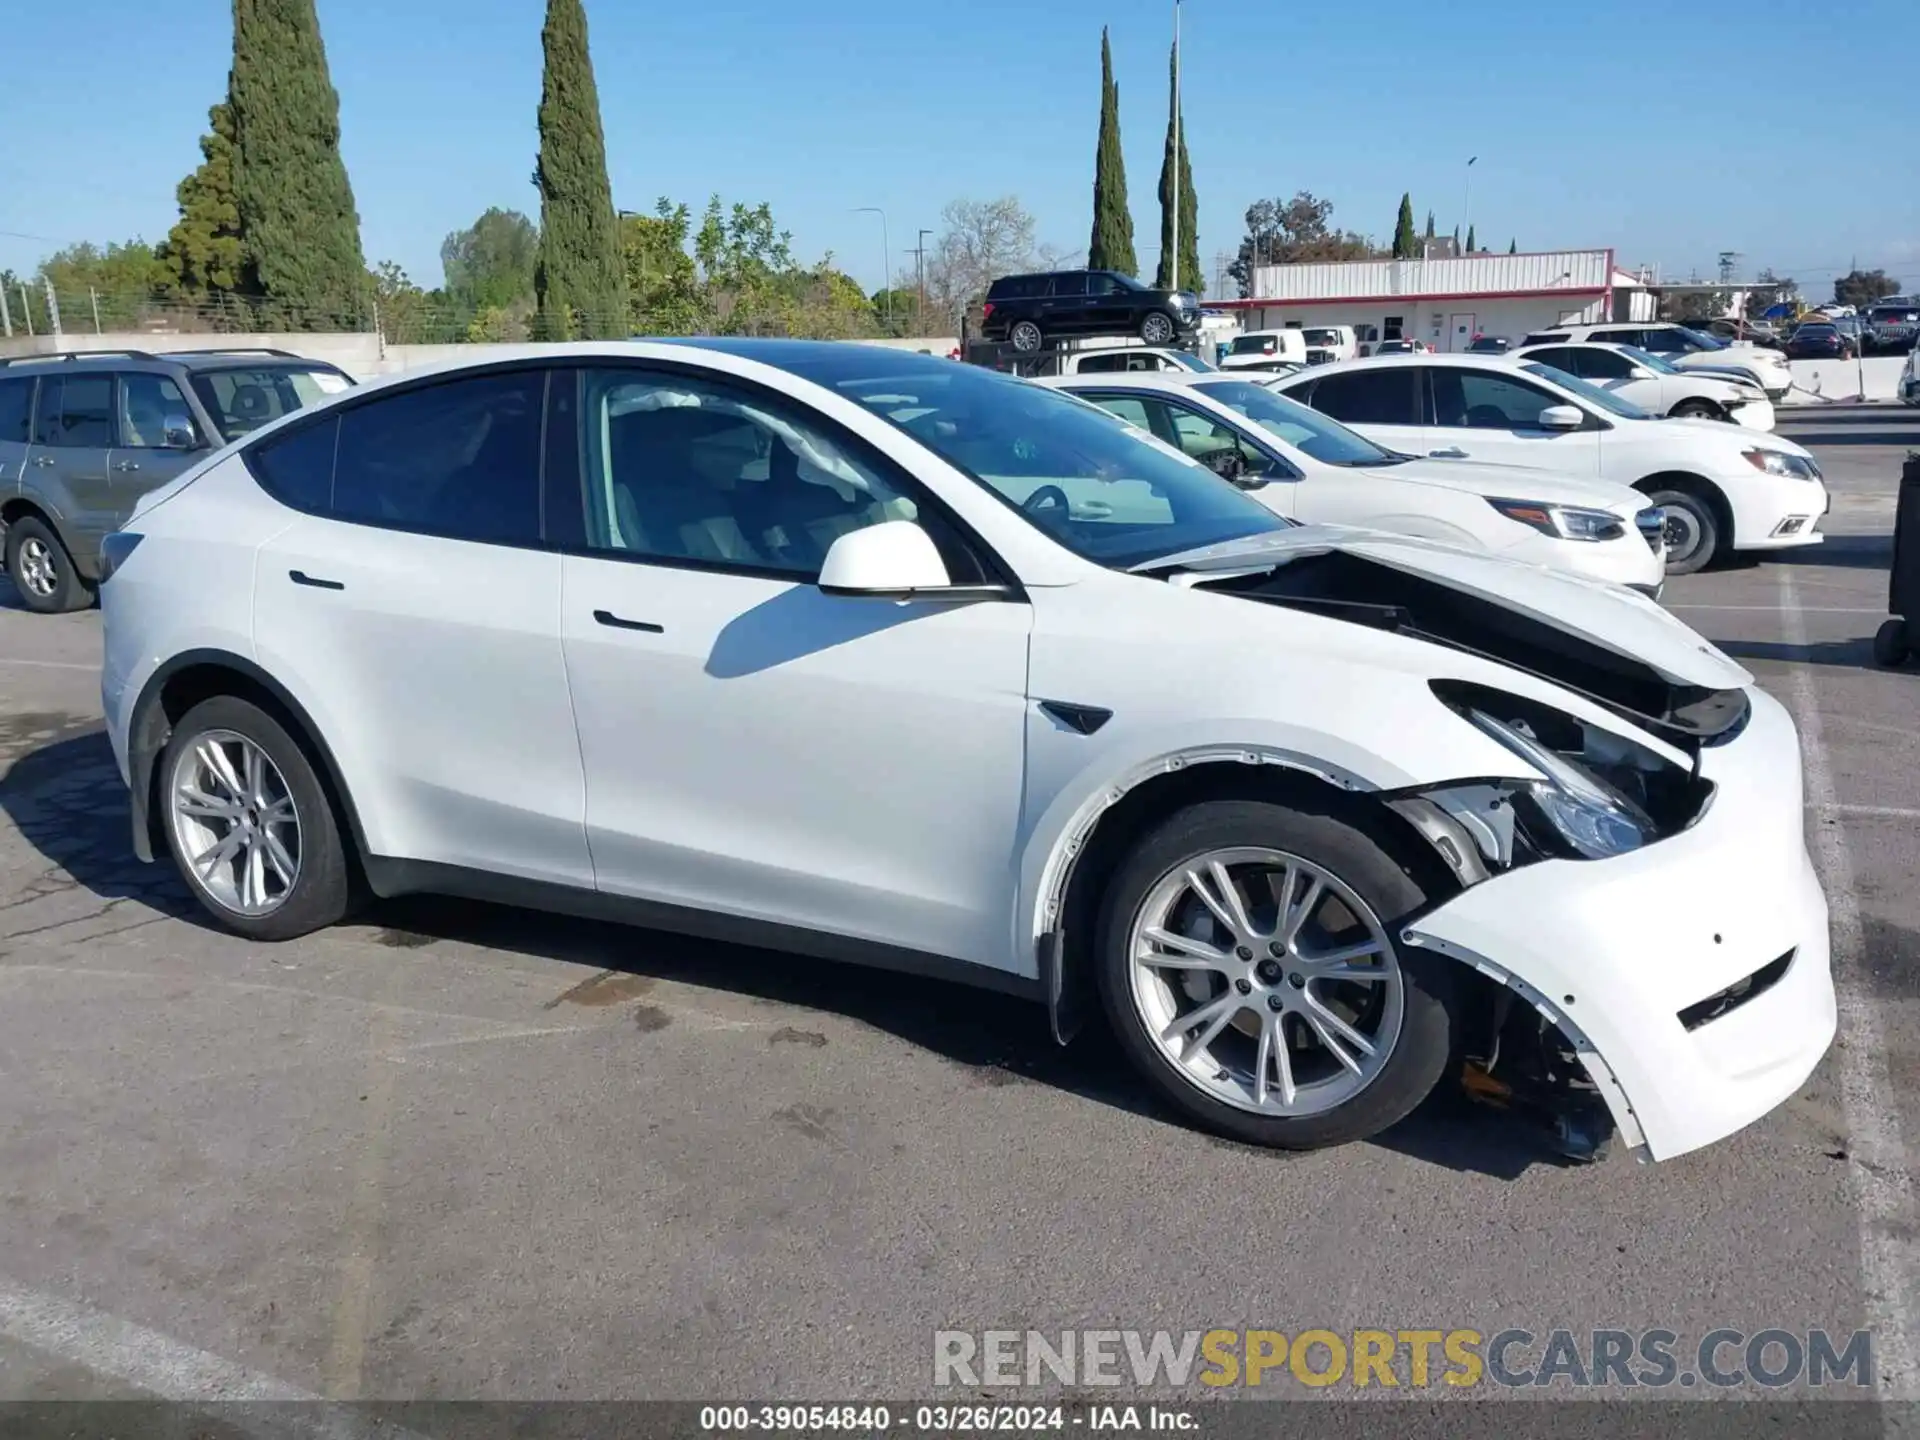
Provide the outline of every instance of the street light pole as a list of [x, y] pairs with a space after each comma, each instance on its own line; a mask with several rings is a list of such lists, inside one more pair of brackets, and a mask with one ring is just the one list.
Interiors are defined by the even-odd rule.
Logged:
[[925, 324], [927, 299], [926, 292], [925, 241], [926, 236], [933, 233], [931, 229], [923, 227], [918, 230], [916, 249], [917, 297], [916, 324]]
[[[1463, 220], [1467, 233], [1471, 234], [1471, 170], [1478, 157], [1473, 155], [1466, 163], [1465, 172], [1465, 186], [1463, 204]], [[1463, 237], [1462, 244], [1466, 242]]]
[[1173, 253], [1170, 261], [1171, 289], [1177, 293], [1180, 287], [1180, 210], [1181, 188], [1180, 145], [1180, 34], [1181, 0], [1174, 0], [1174, 32], [1172, 90], [1172, 151], [1168, 161], [1172, 174], [1172, 211], [1171, 228]]
[[889, 327], [892, 322], [891, 250], [886, 213], [882, 208], [875, 206], [855, 207], [854, 213], [875, 213], [881, 217], [883, 240], [883, 273], [882, 277], [885, 317]]

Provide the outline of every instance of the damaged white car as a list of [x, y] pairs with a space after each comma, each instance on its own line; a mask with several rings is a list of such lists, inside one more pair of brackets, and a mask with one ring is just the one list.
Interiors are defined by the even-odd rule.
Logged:
[[1212, 1130], [1261, 1145], [1317, 1147], [1376, 1134], [1446, 1081], [1547, 1121], [1565, 1154], [1593, 1156], [1611, 1132], [1655, 1160], [1719, 1140], [1776, 1107], [1807, 1078], [1835, 1031], [1825, 905], [1804, 845], [1799, 754], [1792, 722], [1744, 670], [1641, 595], [1413, 538], [1295, 526], [1175, 450], [1076, 399], [963, 364], [856, 346], [773, 341], [557, 345], [367, 386], [260, 430], [151, 496], [105, 547], [103, 702], [143, 858], [167, 851], [206, 910], [240, 935], [280, 940], [338, 920], [362, 892], [472, 895], [968, 980], [1044, 1003], [1062, 1041], [1097, 1002], [1141, 1073], [1173, 1106]]

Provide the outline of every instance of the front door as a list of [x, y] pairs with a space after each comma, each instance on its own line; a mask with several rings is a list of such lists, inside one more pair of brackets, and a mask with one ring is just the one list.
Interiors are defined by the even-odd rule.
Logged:
[[1441, 443], [1427, 446], [1428, 453], [1510, 465], [1529, 465], [1575, 475], [1598, 475], [1604, 424], [1589, 414], [1583, 427], [1569, 431], [1549, 428], [1539, 422], [1544, 409], [1570, 403], [1516, 372], [1449, 366], [1424, 367], [1431, 386], [1432, 436]]
[[609, 893], [1003, 967], [1011, 938], [1015, 843], [1022, 796], [1030, 607], [1022, 600], [955, 604], [828, 596], [813, 584], [833, 538], [870, 523], [913, 517], [934, 531], [958, 580], [968, 557], [905, 476], [788, 401], [730, 382], [613, 368], [580, 372], [581, 551], [564, 559], [562, 623], [568, 682], [586, 775], [586, 824], [598, 886]]
[[109, 460], [118, 510], [128, 515], [139, 497], [170, 482], [199, 460], [216, 441], [197, 432], [191, 407], [171, 376], [127, 371], [120, 376], [116, 443]]
[[325, 736], [350, 786], [371, 850], [380, 855], [591, 888], [592, 874], [583, 831], [583, 781], [559, 634], [561, 558], [542, 541], [540, 489], [543, 370], [474, 373], [373, 395], [264, 443], [248, 459], [270, 492], [309, 511], [261, 548], [256, 568], [254, 634], [260, 662], [291, 687]]
[[90, 576], [96, 573], [100, 540], [117, 527], [122, 517], [110, 469], [110, 452], [114, 439], [114, 375], [107, 371], [43, 376], [39, 389], [34, 441], [22, 487], [53, 515], [81, 573]]
[[1475, 313], [1454, 313], [1449, 316], [1447, 348], [1452, 352], [1461, 353], [1467, 352], [1476, 333], [1477, 319]]

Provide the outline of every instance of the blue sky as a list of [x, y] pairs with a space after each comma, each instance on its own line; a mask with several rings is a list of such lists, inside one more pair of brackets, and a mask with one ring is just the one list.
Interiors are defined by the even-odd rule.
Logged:
[[[1476, 154], [1470, 212], [1483, 245], [1535, 249], [1613, 245], [1622, 261], [1709, 273], [1722, 249], [1823, 287], [1855, 258], [1920, 288], [1920, 200], [1912, 154], [1920, 128], [1920, 5], [1910, 0], [1749, 0], [1732, 7], [1611, 0], [1574, 6], [1538, 0], [1187, 0], [1184, 10], [1185, 113], [1206, 265], [1237, 244], [1249, 202], [1306, 188], [1334, 202], [1337, 223], [1387, 237], [1402, 190], [1447, 233], [1462, 216], [1464, 161]], [[853, 207], [884, 206], [896, 265], [949, 199], [1014, 194], [1038, 217], [1040, 238], [1073, 250], [1087, 244], [1098, 99], [1098, 31], [1112, 26], [1128, 176], [1144, 265], [1158, 241], [1157, 179], [1166, 114], [1170, 0], [700, 0], [586, 0], [617, 206], [648, 209], [656, 197], [769, 201], [805, 260], [827, 252], [870, 288], [882, 278], [880, 220]], [[225, 91], [231, 9], [219, 0], [73, 0], [10, 14], [0, 125], [0, 265], [24, 271], [68, 240], [161, 239], [174, 217], [173, 186], [197, 161], [206, 108]], [[543, 0], [318, 0], [368, 260], [396, 259], [423, 285], [437, 282], [439, 240], [493, 203], [538, 213], [532, 186]]]

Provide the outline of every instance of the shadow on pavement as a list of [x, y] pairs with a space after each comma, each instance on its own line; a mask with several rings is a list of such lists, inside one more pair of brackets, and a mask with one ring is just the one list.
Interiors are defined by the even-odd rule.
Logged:
[[1846, 640], [1815, 642], [1799, 646], [1773, 641], [1721, 640], [1715, 642], [1719, 649], [1736, 659], [1770, 661], [1869, 670], [1878, 669], [1873, 660], [1871, 636]]
[[1892, 562], [1892, 535], [1882, 536], [1831, 536], [1817, 546], [1774, 552], [1745, 552], [1745, 556], [1766, 564], [1783, 564], [1809, 568], [1854, 568], [1890, 571]]
[[[975, 1085], [1041, 1084], [1163, 1124], [1181, 1124], [1133, 1073], [1097, 1013], [1070, 1047], [1056, 1046], [1041, 1006], [961, 985], [765, 950], [467, 900], [411, 896], [375, 902], [355, 920], [375, 926], [374, 939], [401, 950], [447, 940], [553, 959], [626, 976], [696, 985], [779, 1005], [829, 1012], [861, 1022], [949, 1060]], [[75, 884], [102, 898], [131, 898], [191, 924], [212, 925], [167, 861], [143, 865], [131, 853], [127, 796], [99, 722], [58, 715], [0, 717], [0, 784], [0, 811], [52, 866], [34, 885], [56, 890]], [[1518, 1178], [1531, 1164], [1556, 1162], [1514, 1122], [1468, 1107], [1445, 1085], [1426, 1106], [1373, 1142], [1413, 1159], [1502, 1179]], [[635, 991], [602, 984], [599, 992], [628, 999]], [[794, 1026], [795, 1043], [808, 1043], [805, 1032]]]

